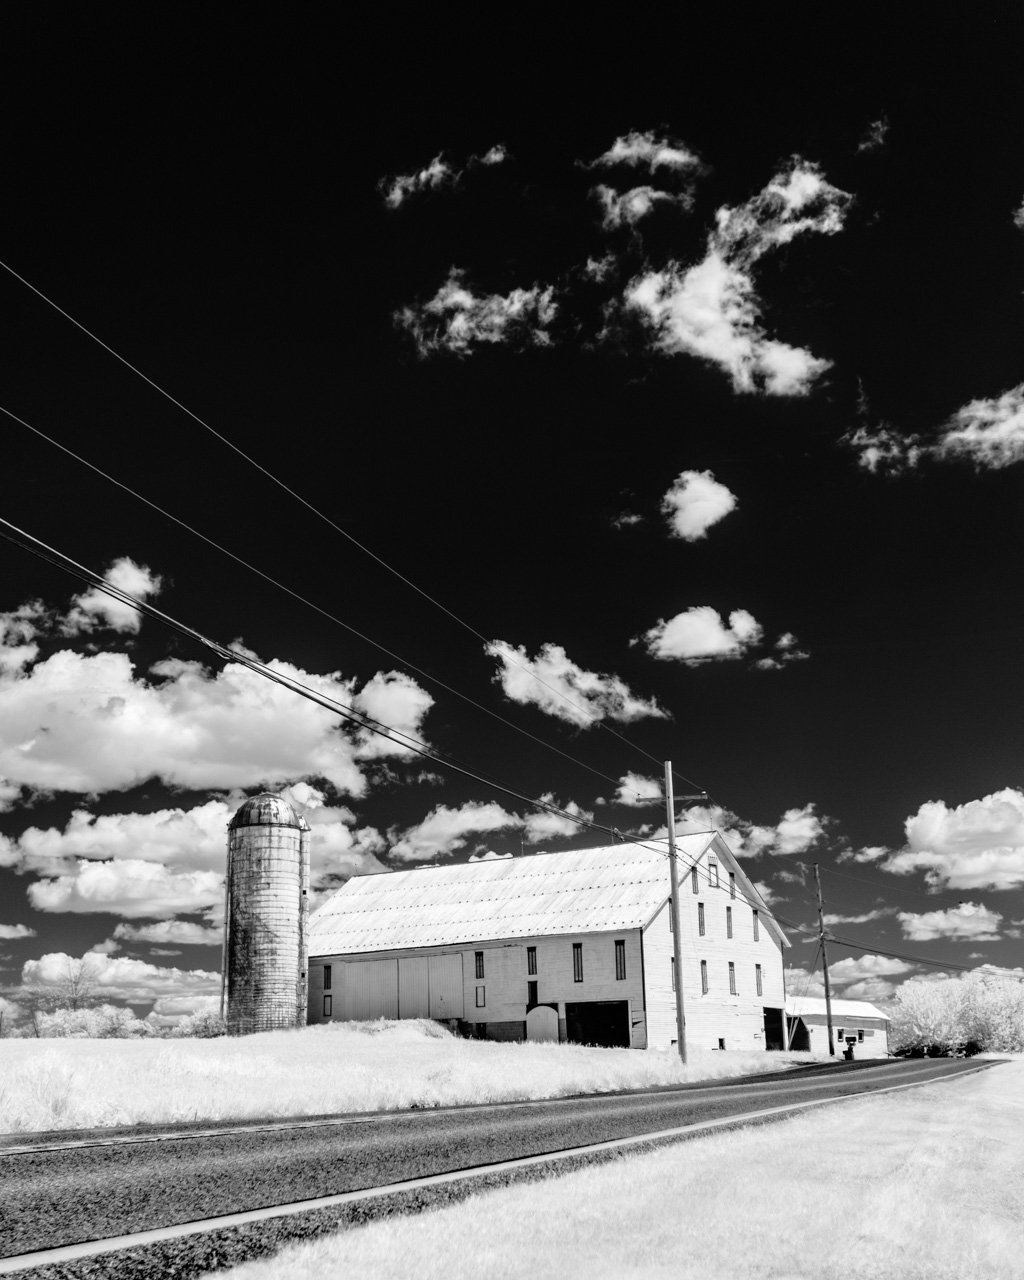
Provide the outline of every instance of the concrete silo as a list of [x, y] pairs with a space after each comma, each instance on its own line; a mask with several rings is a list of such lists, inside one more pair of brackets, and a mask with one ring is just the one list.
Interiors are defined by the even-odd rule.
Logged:
[[229, 823], [224, 948], [222, 975], [222, 1008], [229, 1034], [237, 1035], [305, 1025], [308, 947], [309, 827], [281, 797], [264, 792], [245, 801]]

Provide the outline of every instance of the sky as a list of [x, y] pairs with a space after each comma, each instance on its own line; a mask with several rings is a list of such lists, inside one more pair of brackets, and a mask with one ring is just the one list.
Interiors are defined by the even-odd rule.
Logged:
[[0, 992], [59, 981], [68, 959], [89, 955], [104, 996], [166, 1021], [218, 1000], [226, 821], [246, 794], [281, 789], [312, 824], [315, 902], [354, 874], [609, 843], [609, 829], [643, 838], [664, 830], [663, 761], [673, 764], [684, 828], [719, 827], [790, 934], [789, 991], [820, 993], [813, 866], [819, 865], [828, 928], [835, 993], [882, 1001], [917, 975], [1024, 964], [1024, 776], [1020, 748], [1023, 597], [1017, 585], [1024, 503], [1024, 132], [1013, 65], [1022, 25], [1008, 6], [978, 6], [961, 26], [865, 6], [830, 26], [767, 15], [732, 32], [708, 18], [634, 15], [634, 30], [586, 32], [558, 21], [491, 34], [424, 16], [400, 32], [367, 19], [340, 39], [310, 15], [235, 23], [231, 14], [47, 8], [1, 18], [5, 119], [0, 251], [4, 520], [176, 619], [405, 735], [372, 734], [219, 657], [5, 540], [0, 548]]

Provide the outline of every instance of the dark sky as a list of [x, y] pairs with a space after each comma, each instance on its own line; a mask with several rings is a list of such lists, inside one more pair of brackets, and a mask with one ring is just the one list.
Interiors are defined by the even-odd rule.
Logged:
[[[960, 25], [873, 5], [754, 22], [633, 13], [592, 32], [555, 21], [493, 33], [437, 14], [406, 27], [361, 18], [342, 34], [306, 17], [43, 6], [1, 18], [4, 112], [0, 259], [266, 470], [254, 467], [1, 269], [2, 406], [360, 633], [364, 640], [259, 578], [8, 418], [4, 420], [4, 518], [99, 573], [126, 559], [161, 579], [156, 606], [212, 637], [333, 682], [332, 689], [515, 790], [625, 830], [657, 830], [664, 811], [612, 802], [627, 773], [653, 779], [665, 757], [712, 800], [694, 819], [723, 826], [787, 921], [812, 922], [810, 863], [820, 862], [829, 913], [874, 918], [833, 927], [866, 949], [835, 948], [846, 994], [882, 998], [917, 967], [877, 956], [875, 948], [961, 964], [1021, 964], [1024, 803], [1019, 676], [1024, 600], [1016, 582], [1024, 507], [1024, 124], [1015, 65], [1022, 27], [1010, 6], [976, 6]], [[316, 826], [320, 887], [381, 867], [603, 842], [600, 833], [523, 825], [528, 805], [410, 756], [369, 754], [318, 714], [243, 681], [149, 619], [137, 630], [72, 601], [84, 585], [4, 542], [1, 610], [8, 649], [29, 645], [0, 675], [0, 834], [0, 950], [6, 986], [54, 976], [62, 961], [99, 945], [109, 995], [173, 1016], [212, 994], [224, 820], [244, 793], [288, 784]], [[675, 535], [661, 503], [688, 476], [709, 489], [720, 516], [693, 539]], [[690, 638], [659, 658], [646, 634], [697, 611], [718, 638], [717, 655]], [[510, 700], [480, 636], [515, 649], [526, 701]], [[686, 302], [711, 270], [723, 291], [698, 324]], [[658, 277], [667, 315], [626, 303], [639, 282]], [[446, 615], [330, 526], [325, 516], [458, 617]], [[586, 709], [580, 714], [529, 674], [544, 653], [543, 678]], [[598, 187], [635, 204], [604, 217]], [[625, 696], [655, 712], [623, 720]], [[799, 378], [771, 383], [778, 355]], [[794, 934], [793, 968], [814, 952]], [[151, 667], [170, 657], [207, 668]]]

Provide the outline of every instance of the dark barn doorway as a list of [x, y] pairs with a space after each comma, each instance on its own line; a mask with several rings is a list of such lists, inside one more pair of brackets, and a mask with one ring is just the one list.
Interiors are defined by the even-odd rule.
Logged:
[[789, 1018], [790, 1030], [790, 1050], [798, 1052], [805, 1052], [810, 1050], [810, 1035], [807, 1027], [802, 1018]]
[[783, 1009], [765, 1007], [763, 1010], [765, 1046], [766, 1050], [782, 1051], [785, 1047], [784, 1014]]
[[606, 1047], [630, 1047], [630, 1022], [628, 1001], [566, 1002], [566, 1031], [568, 1042]]

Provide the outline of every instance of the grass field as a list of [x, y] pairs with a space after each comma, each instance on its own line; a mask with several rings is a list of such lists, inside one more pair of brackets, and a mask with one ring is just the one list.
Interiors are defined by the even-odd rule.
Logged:
[[506, 1044], [455, 1038], [437, 1024], [425, 1021], [332, 1024], [234, 1039], [183, 1040], [0, 1039], [0, 1133], [201, 1120], [225, 1120], [383, 1110], [546, 1097], [644, 1087], [782, 1069], [813, 1057], [808, 1054], [694, 1052], [686, 1069], [672, 1052], [588, 1048], [553, 1044]]
[[1024, 1062], [1018, 1061], [964, 1079], [826, 1108], [780, 1123], [708, 1137], [553, 1179], [485, 1193], [448, 1208], [353, 1228], [311, 1244], [288, 1247], [275, 1258], [216, 1273], [227, 1280], [323, 1280], [357, 1275], [363, 1280], [505, 1280], [661, 1278], [680, 1280], [923, 1280], [1019, 1280], [1024, 1274]]

